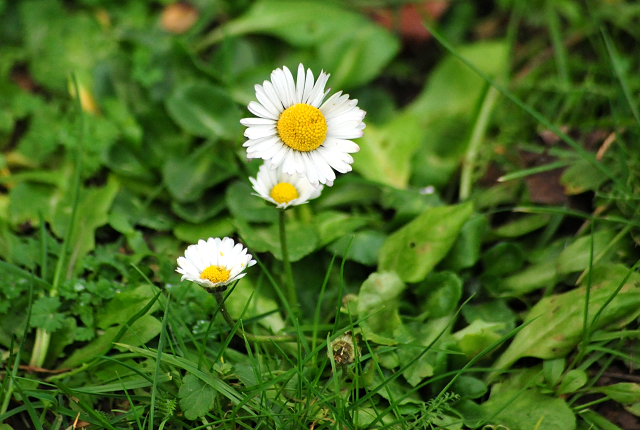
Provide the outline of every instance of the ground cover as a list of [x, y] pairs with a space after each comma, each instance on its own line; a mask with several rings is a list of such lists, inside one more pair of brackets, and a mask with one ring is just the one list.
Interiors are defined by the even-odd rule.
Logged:
[[186, 2], [122, 0], [0, 0], [0, 429], [240, 429], [461, 429], [506, 430], [639, 429], [638, 318], [640, 314], [638, 187], [640, 120], [639, 5], [623, 1], [537, 1], [455, 2], [228, 0]]

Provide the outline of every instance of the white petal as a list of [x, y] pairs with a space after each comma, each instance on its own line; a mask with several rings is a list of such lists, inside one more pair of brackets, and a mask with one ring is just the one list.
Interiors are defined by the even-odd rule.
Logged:
[[272, 119], [273, 120], [277, 120], [279, 116], [271, 114], [266, 108], [257, 102], [251, 101], [248, 106], [248, 110], [255, 115], [264, 118]]

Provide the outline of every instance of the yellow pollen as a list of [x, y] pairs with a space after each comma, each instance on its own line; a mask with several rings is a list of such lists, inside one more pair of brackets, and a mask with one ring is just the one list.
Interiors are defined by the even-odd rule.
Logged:
[[290, 201], [299, 197], [298, 193], [295, 187], [289, 183], [281, 182], [274, 186], [270, 192], [270, 196], [279, 204], [284, 203], [289, 203]]
[[306, 152], [314, 150], [320, 146], [324, 141], [327, 133], [327, 124], [325, 118], [319, 109], [307, 104], [300, 103], [292, 106], [283, 111], [280, 116], [277, 123], [277, 130], [280, 137], [285, 144], [291, 148], [299, 151]]
[[212, 265], [208, 267], [200, 274], [200, 278], [209, 280], [213, 283], [217, 283], [226, 281], [229, 279], [230, 271], [225, 268], [221, 266]]

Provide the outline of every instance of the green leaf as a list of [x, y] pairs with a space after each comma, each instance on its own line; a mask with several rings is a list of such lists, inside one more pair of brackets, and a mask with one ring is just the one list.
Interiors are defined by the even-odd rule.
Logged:
[[469, 359], [475, 356], [500, 339], [505, 327], [503, 322], [487, 322], [478, 319], [474, 321], [466, 327], [460, 330], [452, 335], [458, 342], [459, 347]]
[[342, 8], [336, 3], [290, 0], [263, 0], [254, 2], [244, 15], [214, 30], [208, 39], [212, 41], [218, 41], [225, 37], [254, 33], [270, 34], [283, 39], [294, 46], [302, 47], [317, 46], [318, 60], [321, 66], [332, 74], [331, 86], [339, 89], [361, 85], [373, 79], [395, 54], [400, 47], [396, 38], [361, 14]]
[[501, 297], [512, 297], [524, 295], [537, 289], [546, 287], [556, 284], [559, 277], [557, 271], [557, 265], [555, 260], [549, 260], [533, 264], [520, 272], [505, 278], [500, 278], [496, 286], [490, 287], [491, 293], [496, 296]]
[[207, 189], [224, 181], [237, 173], [237, 168], [232, 156], [217, 144], [204, 144], [188, 156], [179, 155], [168, 157], [162, 169], [164, 183], [174, 199], [180, 202], [192, 202], [201, 198]]
[[591, 391], [602, 393], [619, 403], [626, 405], [629, 405], [640, 402], [640, 384], [636, 383], [617, 383], [612, 385], [594, 388]]
[[[386, 235], [380, 231], [366, 230], [351, 234], [344, 235], [328, 247], [328, 250], [341, 257], [345, 257], [349, 260], [357, 262], [364, 265], [375, 266], [378, 259], [379, 251], [381, 247], [386, 239]], [[346, 250], [350, 243], [349, 254], [345, 256]]]
[[582, 271], [589, 267], [590, 254], [592, 238], [593, 236], [593, 259], [606, 247], [607, 247], [615, 235], [615, 231], [608, 229], [604, 229], [593, 234], [579, 238], [574, 242], [565, 248], [560, 254], [557, 259], [557, 269], [559, 273], [563, 274]]
[[231, 235], [236, 229], [236, 228], [229, 217], [225, 217], [223, 218], [218, 218], [198, 224], [182, 223], [177, 224], [173, 230], [173, 234], [179, 239], [188, 243], [196, 243], [201, 239], [205, 240], [211, 237], [220, 237], [220, 238]]
[[[236, 224], [241, 235], [249, 248], [258, 252], [271, 252], [275, 258], [282, 261], [282, 252], [280, 242], [280, 235], [278, 223], [268, 227], [262, 227], [254, 228], [243, 222], [236, 220]], [[286, 235], [289, 258], [291, 262], [297, 261], [308, 255], [317, 249], [318, 237], [314, 227], [297, 221], [290, 220], [286, 225]]]
[[501, 276], [512, 273], [518, 270], [524, 262], [524, 252], [521, 245], [511, 242], [501, 242], [488, 249], [483, 253], [482, 260], [485, 276]]
[[[121, 326], [113, 326], [106, 329], [102, 334], [85, 346], [79, 349], [75, 349], [59, 366], [59, 368], [72, 368], [88, 362], [93, 359], [109, 352], [113, 346], [113, 340], [122, 328]], [[127, 330], [124, 334], [121, 339], [131, 345], [143, 345], [148, 342], [159, 334], [162, 328], [162, 323], [156, 318], [147, 314], [136, 320]], [[125, 321], [124, 316], [121, 321]], [[139, 311], [140, 307], [135, 310]]]
[[239, 181], [233, 183], [227, 188], [225, 196], [226, 202], [230, 212], [235, 217], [243, 220], [256, 222], [271, 223], [278, 221], [278, 209], [272, 204], [267, 202], [260, 197], [253, 195], [254, 191], [248, 183]]
[[[77, 261], [95, 248], [95, 230], [108, 222], [108, 212], [120, 186], [115, 177], [110, 176], [104, 187], [92, 188], [81, 190], [76, 214], [69, 241], [71, 253]], [[52, 229], [58, 237], [64, 237], [70, 221], [72, 209], [72, 191], [68, 188], [63, 199], [59, 201], [55, 208], [52, 225]]]
[[359, 140], [360, 151], [352, 155], [354, 159], [353, 169], [367, 179], [397, 188], [406, 188], [411, 174], [411, 158], [421, 143], [424, 137], [424, 131], [415, 117], [412, 113], [405, 112], [383, 126], [368, 124], [363, 137]]
[[442, 262], [444, 268], [454, 271], [474, 266], [480, 257], [481, 247], [483, 239], [489, 228], [488, 218], [484, 215], [472, 215], [461, 228], [460, 233], [446, 257]]
[[581, 388], [587, 383], [588, 379], [588, 375], [584, 370], [580, 369], [572, 369], [565, 375], [557, 391], [557, 395], [560, 396], [575, 392]]
[[379, 257], [379, 271], [396, 271], [404, 282], [420, 282], [449, 251], [455, 241], [462, 226], [472, 213], [473, 208], [471, 202], [459, 205], [438, 207], [429, 209], [412, 221], [388, 237], [380, 250]]
[[566, 363], [566, 358], [559, 358], [557, 359], [545, 360], [543, 363], [543, 368], [545, 380], [547, 382], [547, 386], [551, 388], [556, 386], [560, 379], [565, 369]]
[[64, 320], [64, 314], [57, 312], [61, 305], [60, 298], [58, 297], [50, 297], [44, 296], [35, 300], [32, 307], [30, 323], [31, 326], [41, 328], [50, 333], [52, 333], [61, 328]]
[[[446, 185], [454, 171], [459, 168], [459, 163], [467, 148], [474, 112], [484, 94], [486, 84], [480, 76], [452, 55], [447, 55], [430, 74], [423, 91], [411, 105], [406, 109], [406, 113], [413, 115], [422, 133], [419, 146], [416, 147], [411, 162], [412, 183], [440, 187]], [[508, 44], [502, 41], [481, 41], [476, 43], [458, 48], [460, 54], [485, 73], [491, 76], [499, 76], [508, 70]]]
[[206, 137], [213, 139], [217, 138], [232, 139], [240, 133], [241, 129], [240, 121], [241, 117], [240, 111], [228, 92], [221, 88], [204, 82], [197, 82], [178, 85], [171, 96], [166, 101], [166, 107], [171, 117], [183, 128], [194, 135]]
[[455, 273], [451, 272], [430, 273], [426, 279], [415, 288], [415, 293], [419, 298], [426, 297], [421, 307], [421, 312], [426, 312], [429, 318], [439, 318], [453, 314], [456, 310], [462, 295], [462, 290], [463, 282]]
[[493, 234], [499, 237], [508, 238], [512, 238], [519, 237], [532, 232], [541, 228], [548, 224], [550, 217], [545, 214], [535, 214], [531, 215], [526, 215], [522, 216], [516, 220], [503, 225], [493, 230]]
[[397, 343], [394, 337], [396, 330], [403, 326], [398, 311], [399, 297], [406, 287], [396, 273], [390, 273], [372, 273], [361, 286], [358, 298], [357, 310], [359, 318], [369, 317], [360, 323], [360, 327], [365, 338], [379, 344], [393, 345]]
[[560, 179], [560, 183], [565, 187], [564, 193], [567, 195], [576, 195], [588, 191], [595, 191], [608, 179], [606, 175], [586, 160], [578, 160], [564, 171]]
[[[565, 293], [542, 298], [529, 312], [525, 320], [528, 325], [518, 332], [510, 345], [495, 364], [494, 368], [503, 369], [509, 367], [520, 358], [527, 356], [548, 359], [563, 357], [574, 349], [582, 338], [586, 288], [582, 286]], [[622, 326], [640, 315], [640, 275], [634, 272], [612, 301], [608, 304], [595, 322], [592, 321], [596, 313], [609, 299], [628, 273], [628, 269], [623, 266], [606, 266], [595, 268], [592, 273], [592, 283], [588, 309], [589, 323], [593, 325], [592, 329]]]
[[487, 393], [488, 389], [487, 385], [481, 380], [472, 376], [463, 375], [459, 375], [455, 382], [454, 381], [453, 390], [464, 398], [472, 399], [476, 399], [482, 397]]
[[[96, 323], [97, 327], [104, 329], [116, 324], [120, 324], [124, 321], [126, 321], [140, 311], [155, 295], [153, 290], [146, 283], [133, 288], [129, 288], [124, 291], [117, 293], [105, 306], [101, 307], [97, 310]], [[153, 312], [159, 308], [159, 304], [156, 302], [149, 312]]]
[[[236, 286], [232, 294], [229, 295], [225, 302], [230, 315], [236, 320], [242, 317], [246, 320], [278, 309], [279, 307], [277, 303], [274, 299], [268, 298], [262, 294], [258, 293], [248, 278], [244, 277]], [[276, 312], [261, 318], [258, 322], [265, 327], [269, 329], [274, 333], [280, 332], [285, 326], [284, 322], [280, 314]]]
[[205, 416], [209, 410], [213, 408], [215, 404], [215, 399], [217, 392], [211, 385], [206, 384], [196, 377], [189, 374], [183, 378], [182, 383], [178, 394], [180, 406], [184, 412], [185, 418], [191, 420], [195, 420]]
[[520, 393], [516, 390], [501, 391], [498, 395], [494, 395], [482, 405], [488, 416], [498, 413], [487, 424], [505, 426], [510, 430], [574, 430], [576, 426], [576, 417], [564, 400], [560, 398], [553, 398], [542, 394], [535, 390], [530, 389]]
[[319, 245], [323, 246], [367, 224], [367, 220], [364, 218], [355, 216], [351, 216], [343, 212], [331, 211], [325, 211], [317, 215], [314, 220], [319, 238]]
[[212, 218], [221, 212], [226, 206], [224, 196], [220, 195], [209, 199], [201, 199], [195, 202], [189, 203], [182, 203], [178, 201], [173, 201], [171, 205], [172, 211], [181, 218], [189, 223], [198, 224], [206, 221]]
[[40, 215], [49, 220], [52, 208], [55, 202], [54, 196], [55, 188], [49, 185], [29, 182], [20, 182], [9, 190], [9, 205], [8, 210], [11, 224], [15, 226], [25, 223], [28, 223], [33, 226], [38, 226], [40, 221]]

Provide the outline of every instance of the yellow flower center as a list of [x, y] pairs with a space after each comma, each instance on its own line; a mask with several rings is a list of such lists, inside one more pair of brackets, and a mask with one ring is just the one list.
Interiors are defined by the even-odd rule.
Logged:
[[325, 118], [319, 109], [307, 104], [300, 103], [292, 106], [283, 111], [278, 120], [277, 125], [277, 130], [280, 137], [285, 144], [291, 148], [299, 151], [306, 152], [314, 150], [320, 146], [324, 141], [327, 133], [327, 124]]
[[208, 267], [200, 274], [200, 278], [209, 280], [213, 283], [217, 283], [226, 281], [229, 279], [230, 271], [225, 268], [221, 266], [212, 265]]
[[298, 193], [295, 187], [289, 183], [281, 182], [274, 186], [270, 192], [270, 196], [279, 204], [284, 203], [289, 203], [290, 201], [299, 197]]

